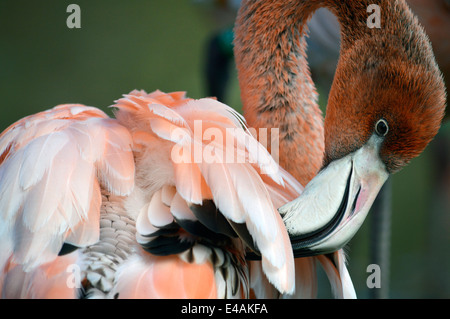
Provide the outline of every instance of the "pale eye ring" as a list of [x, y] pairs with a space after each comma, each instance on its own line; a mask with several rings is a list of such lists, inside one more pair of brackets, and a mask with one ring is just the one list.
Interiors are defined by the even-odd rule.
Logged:
[[379, 119], [375, 125], [375, 132], [381, 137], [382, 137], [386, 136], [389, 130], [389, 127], [387, 121], [384, 119]]

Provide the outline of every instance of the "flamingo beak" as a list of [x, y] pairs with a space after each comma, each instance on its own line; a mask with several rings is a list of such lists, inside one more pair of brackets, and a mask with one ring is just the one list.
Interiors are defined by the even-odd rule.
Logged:
[[379, 156], [379, 149], [383, 139], [373, 134], [366, 144], [356, 151], [342, 158], [332, 162], [318, 173], [316, 177], [308, 183], [303, 192], [297, 199], [283, 206], [279, 210], [288, 231], [295, 257], [310, 256], [331, 253], [345, 246], [358, 230], [366, 217], [379, 191], [389, 175]]

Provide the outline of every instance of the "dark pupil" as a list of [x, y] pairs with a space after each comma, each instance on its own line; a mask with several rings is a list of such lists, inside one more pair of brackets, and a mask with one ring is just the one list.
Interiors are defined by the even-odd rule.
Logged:
[[379, 121], [377, 124], [377, 125], [376, 129], [378, 134], [384, 136], [387, 132], [388, 129], [386, 123], [383, 121]]

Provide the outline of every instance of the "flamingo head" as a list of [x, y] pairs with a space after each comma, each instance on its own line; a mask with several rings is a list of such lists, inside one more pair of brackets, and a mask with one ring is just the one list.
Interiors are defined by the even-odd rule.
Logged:
[[309, 182], [301, 196], [279, 209], [284, 219], [296, 257], [329, 253], [341, 248], [350, 240], [360, 227], [379, 191], [389, 175], [398, 171], [412, 159], [420, 154], [437, 133], [444, 114], [445, 104], [445, 89], [442, 76], [435, 62], [430, 44], [421, 27], [416, 24], [413, 37], [406, 43], [403, 38], [395, 35], [374, 36], [358, 42], [342, 51], [329, 97], [325, 121], [325, 150], [323, 167], [313, 180]]

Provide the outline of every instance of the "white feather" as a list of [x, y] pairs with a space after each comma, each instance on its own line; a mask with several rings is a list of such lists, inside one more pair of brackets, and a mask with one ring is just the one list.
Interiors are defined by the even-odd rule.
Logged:
[[149, 203], [148, 203], [142, 207], [136, 221], [136, 229], [139, 234], [146, 235], [152, 234], [158, 230], [155, 226], [150, 223], [148, 216], [148, 211]]
[[167, 206], [170, 206], [173, 199], [176, 194], [176, 189], [174, 186], [170, 185], [164, 185], [161, 191], [161, 199], [163, 203]]
[[169, 108], [168, 107], [158, 103], [152, 103], [148, 105], [149, 108], [154, 114], [164, 118], [169, 121], [172, 122], [178, 126], [182, 126], [188, 128], [188, 125], [183, 117], [181, 116], [175, 111]]
[[148, 209], [148, 218], [151, 224], [156, 227], [162, 227], [167, 225], [173, 222], [173, 216], [170, 212], [170, 208], [165, 205], [164, 204], [161, 199], [161, 190], [158, 190], [153, 196], [149, 204]]
[[203, 201], [203, 198], [201, 190], [201, 178], [202, 178], [200, 170], [196, 163], [173, 163], [175, 183], [178, 192], [184, 199], [190, 203], [201, 205]]
[[201, 163], [200, 167], [202, 174], [210, 188], [213, 195], [215, 205], [216, 205], [225, 217], [237, 223], [243, 223], [246, 221], [245, 214], [242, 204], [239, 200], [233, 178], [229, 170], [231, 164], [215, 163], [208, 164], [206, 163]]
[[176, 193], [171, 202], [170, 209], [170, 211], [175, 218], [185, 220], [197, 221], [197, 219], [190, 209], [189, 208], [185, 200], [177, 193]]

